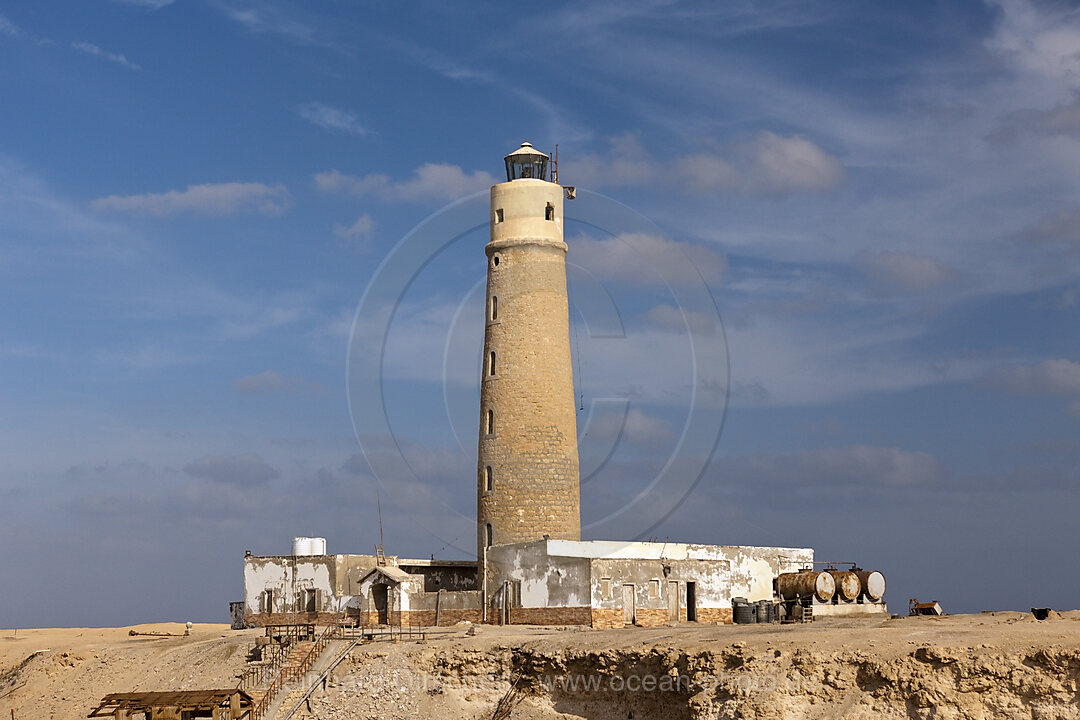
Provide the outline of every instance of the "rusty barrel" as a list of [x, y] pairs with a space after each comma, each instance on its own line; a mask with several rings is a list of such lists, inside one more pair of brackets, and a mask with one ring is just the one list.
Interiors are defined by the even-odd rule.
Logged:
[[830, 570], [829, 573], [833, 578], [837, 592], [837, 598], [841, 601], [850, 602], [854, 601], [858, 598], [861, 591], [861, 583], [859, 578], [854, 572], [846, 571]]
[[882, 573], [877, 571], [856, 571], [862, 593], [871, 601], [879, 601], [884, 595], [886, 586], [884, 577]]
[[785, 600], [805, 599], [815, 597], [822, 602], [830, 601], [836, 590], [836, 585], [832, 576], [827, 572], [820, 572], [811, 570], [792, 573], [781, 573], [777, 580], [777, 591], [781, 598]]

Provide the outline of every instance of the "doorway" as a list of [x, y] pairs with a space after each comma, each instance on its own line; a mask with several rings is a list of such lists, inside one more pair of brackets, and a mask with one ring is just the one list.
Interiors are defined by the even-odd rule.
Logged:
[[693, 622], [697, 622], [696, 611], [696, 582], [688, 581], [686, 584], [687, 621]]
[[388, 585], [383, 583], [377, 583], [372, 585], [372, 599], [378, 616], [377, 623], [381, 625], [389, 624], [388, 615]]
[[633, 625], [636, 620], [636, 609], [635, 602], [636, 598], [635, 585], [631, 584], [623, 584], [622, 602], [624, 614], [624, 623], [628, 625]]
[[668, 595], [667, 599], [668, 611], [668, 622], [679, 622], [679, 583], [676, 581], [668, 581]]

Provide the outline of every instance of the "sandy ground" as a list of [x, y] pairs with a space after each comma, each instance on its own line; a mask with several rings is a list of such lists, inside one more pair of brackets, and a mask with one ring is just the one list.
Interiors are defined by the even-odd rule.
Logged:
[[160, 623], [121, 628], [75, 628], [0, 630], [0, 706], [0, 719], [9, 720], [13, 709], [16, 720], [85, 717], [104, 694], [117, 692], [234, 687], [237, 675], [244, 668], [247, 649], [254, 643], [255, 630], [233, 631], [225, 624], [195, 624], [189, 637], [162, 637], [130, 636], [128, 631], [184, 634], [185, 626], [179, 623]]
[[[1033, 701], [1069, 706], [1080, 699], [1080, 611], [1069, 611], [1040, 622], [1023, 612], [894, 619], [822, 620], [809, 625], [778, 626], [686, 625], [646, 629], [594, 630], [584, 628], [480, 627], [470, 636], [464, 626], [432, 630], [425, 642], [375, 643], [356, 648], [326, 689], [313, 698], [314, 718], [489, 717], [512, 677], [522, 673], [557, 673], [595, 666], [610, 674], [636, 669], [664, 672], [687, 667], [757, 667], [763, 672], [802, 673], [810, 684], [782, 698], [777, 717], [799, 717], [800, 703], [844, 702], [887, 717], [945, 717], [949, 714], [923, 714], [921, 704], [968, 702], [971, 711], [954, 717], [1077, 717], [1071, 714], [1026, 714]], [[183, 624], [160, 624], [111, 629], [0, 630], [0, 720], [32, 718], [82, 718], [108, 692], [232, 687], [259, 630], [232, 631], [225, 625], [195, 625], [190, 637], [130, 637], [129, 630], [183, 633]], [[607, 717], [612, 702], [639, 704], [643, 697], [626, 695], [582, 699], [555, 693], [523, 703], [511, 717]], [[724, 717], [732, 699], [721, 693], [696, 710], [694, 697], [680, 698], [679, 711], [658, 706], [656, 717]], [[966, 689], [982, 675], [994, 679], [1002, 693], [998, 711], [979, 716], [982, 694]], [[412, 688], [398, 681], [412, 672], [436, 677], [435, 686]], [[761, 707], [745, 717], [770, 717], [768, 698], [749, 698]], [[655, 716], [642, 705], [636, 717]], [[493, 682], [472, 682], [487, 675]], [[835, 717], [862, 717], [848, 712]]]

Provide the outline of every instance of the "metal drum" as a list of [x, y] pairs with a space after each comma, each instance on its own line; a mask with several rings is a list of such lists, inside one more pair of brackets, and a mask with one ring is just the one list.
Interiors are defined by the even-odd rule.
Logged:
[[813, 597], [822, 602], [828, 602], [836, 592], [836, 584], [829, 572], [821, 572], [809, 570], [792, 573], [781, 573], [777, 579], [777, 592], [783, 600], [803, 600]]
[[845, 571], [830, 570], [829, 573], [833, 578], [836, 589], [836, 595], [838, 600], [844, 602], [852, 602], [858, 599], [862, 586], [859, 578], [855, 572]]
[[875, 602], [880, 600], [884, 596], [886, 584], [883, 574], [877, 571], [857, 571], [855, 572], [860, 582], [861, 591], [867, 599]]

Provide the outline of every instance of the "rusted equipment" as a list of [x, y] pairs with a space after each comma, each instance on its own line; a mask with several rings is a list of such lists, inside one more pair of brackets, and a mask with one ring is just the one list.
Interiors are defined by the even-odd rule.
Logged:
[[877, 571], [868, 571], [856, 569], [854, 571], [858, 578], [860, 583], [861, 590], [866, 599], [876, 602], [881, 600], [885, 593], [886, 586], [884, 577], [882, 573]]
[[210, 718], [217, 720], [238, 720], [249, 714], [253, 706], [252, 697], [242, 690], [231, 688], [210, 690], [124, 693], [114, 693], [104, 696], [98, 706], [86, 717], [131, 717], [133, 713], [145, 713], [147, 717]]
[[853, 602], [858, 598], [861, 591], [861, 583], [856, 573], [848, 571], [828, 570], [834, 582], [836, 589], [836, 597], [839, 601], [846, 602]]
[[909, 601], [909, 615], [914, 616], [920, 615], [923, 616], [940, 616], [945, 614], [938, 601], [926, 602], [919, 602], [917, 598], [911, 598]]
[[807, 570], [791, 573], [781, 573], [776, 581], [777, 592], [783, 600], [805, 600], [814, 598], [822, 602], [828, 602], [836, 592], [836, 584], [830, 572]]

